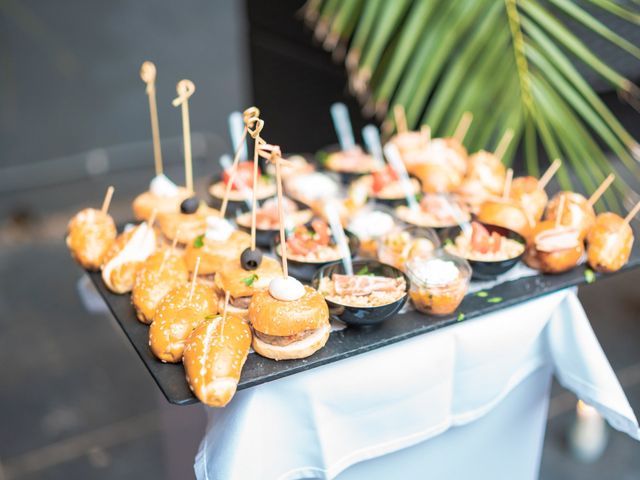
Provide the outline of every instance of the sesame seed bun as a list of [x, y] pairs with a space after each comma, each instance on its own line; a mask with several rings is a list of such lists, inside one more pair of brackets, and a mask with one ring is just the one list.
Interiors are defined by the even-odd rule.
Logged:
[[242, 231], [236, 230], [231, 234], [230, 238], [224, 241], [219, 241], [203, 238], [202, 247], [199, 248], [195, 246], [193, 241], [188, 243], [185, 252], [185, 260], [190, 271], [193, 271], [198, 257], [200, 257], [199, 275], [208, 275], [213, 274], [221, 270], [227, 264], [233, 262], [238, 259], [243, 251], [251, 245], [251, 238], [249, 234]]
[[267, 291], [257, 293], [253, 297], [249, 309], [249, 315], [250, 323], [256, 331], [273, 336], [288, 336], [297, 334], [304, 331], [316, 329], [328, 323], [329, 313], [327, 304], [323, 296], [313, 288], [305, 286], [305, 293], [300, 299], [293, 301], [284, 301], [276, 299]]
[[[239, 257], [233, 261], [226, 264], [222, 269], [217, 272], [215, 279], [215, 285], [221, 291], [224, 297], [224, 292], [228, 291], [232, 297], [236, 298], [248, 296], [251, 296], [258, 292], [267, 290], [272, 279], [283, 275], [280, 263], [276, 260], [270, 257], [264, 256], [260, 265], [256, 270], [247, 270], [243, 269], [240, 263]], [[258, 277], [251, 282], [249, 280], [254, 274]]]
[[148, 220], [151, 216], [154, 209], [160, 214], [180, 211], [180, 204], [192, 194], [184, 187], [178, 187], [178, 191], [175, 196], [165, 197], [159, 196], [147, 191], [142, 193], [135, 198], [132, 207], [134, 215], [137, 220]]
[[193, 330], [208, 317], [217, 314], [217, 302], [213, 290], [209, 287], [198, 283], [194, 286], [193, 293], [190, 299], [191, 283], [184, 283], [172, 290], [158, 303], [149, 332], [149, 344], [152, 352], [160, 361], [175, 363], [181, 361], [185, 342]]
[[138, 320], [144, 323], [151, 323], [156, 307], [163, 297], [173, 289], [183, 283], [187, 282], [189, 275], [183, 256], [175, 253], [171, 255], [166, 249], [151, 255], [143, 264], [137, 274], [132, 291], [132, 301]]
[[68, 234], [66, 238], [66, 242], [73, 258], [83, 267], [90, 270], [99, 270], [104, 261], [116, 238], [117, 233], [115, 224], [111, 216], [96, 209], [88, 208], [82, 210], [71, 219], [68, 226]]

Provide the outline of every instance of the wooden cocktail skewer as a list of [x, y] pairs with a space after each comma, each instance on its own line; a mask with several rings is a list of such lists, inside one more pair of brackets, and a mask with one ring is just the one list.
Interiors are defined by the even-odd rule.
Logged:
[[190, 291], [188, 298], [188, 302], [186, 303], [191, 303], [192, 297], [194, 293], [196, 283], [200, 264], [200, 256], [198, 256], [196, 260], [196, 264], [195, 265], [191, 282]]
[[149, 220], [147, 222], [149, 229], [152, 229], [156, 220], [157, 214], [157, 210], [158, 209], [154, 208], [150, 217], [149, 216]]
[[175, 249], [177, 245], [178, 239], [180, 236], [180, 228], [176, 229], [176, 233], [171, 245], [170, 249], [165, 251], [161, 265], [158, 273], [162, 273], [163, 270], [166, 262], [169, 257], [173, 256]]
[[114, 188], [113, 186], [109, 186], [107, 190], [102, 204], [101, 211], [104, 215], [108, 212], [112, 198], [114, 192]]
[[172, 104], [174, 107], [181, 106], [182, 114], [182, 119], [185, 167], [185, 185], [188, 191], [193, 193], [193, 181], [192, 160], [191, 139], [188, 100], [195, 91], [195, 86], [193, 82], [186, 79], [179, 81], [176, 87], [178, 97], [173, 100]]
[[277, 193], [278, 201], [279, 218], [281, 253], [282, 263], [284, 278], [288, 278], [287, 250], [285, 228], [284, 208], [282, 191], [281, 164], [280, 166], [281, 157], [280, 152], [278, 147], [277, 151], [274, 150], [276, 170]]
[[509, 146], [514, 136], [513, 130], [509, 128], [505, 132], [495, 150], [494, 154], [497, 158], [501, 160]]
[[507, 171], [506, 176], [505, 183], [504, 185], [502, 198], [505, 199], [509, 198], [513, 176], [513, 171], [510, 167]]
[[547, 185], [552, 178], [562, 165], [562, 161], [559, 159], [555, 159], [548, 169], [544, 173], [540, 178], [538, 182], [538, 188], [543, 191]]
[[259, 120], [260, 110], [256, 107], [252, 106], [243, 112], [243, 117], [245, 126], [238, 145], [235, 152], [230, 174], [229, 180], [226, 186], [220, 211], [220, 218], [224, 218], [226, 213], [230, 192], [235, 179], [238, 164], [240, 160], [242, 151], [245, 145], [246, 137], [248, 133], [248, 126], [250, 122]]
[[559, 228], [561, 226], [562, 216], [564, 211], [566, 198], [563, 194], [560, 198], [558, 209], [557, 216], [555, 220], [555, 228]]
[[252, 208], [251, 223], [251, 250], [256, 251], [256, 225], [257, 203], [258, 170], [258, 163], [260, 147], [265, 142], [260, 138], [260, 134], [264, 126], [264, 121], [258, 118], [256, 118], [251, 125], [248, 125], [248, 132], [254, 140], [253, 177]]
[[407, 133], [408, 129], [405, 111], [403, 104], [396, 104], [393, 109], [396, 126], [398, 133]]
[[426, 125], [422, 125], [420, 131], [423, 139], [426, 145], [427, 144], [428, 145], [431, 140], [431, 128], [430, 126], [425, 124]]
[[587, 204], [592, 207], [600, 198], [612, 183], [616, 176], [612, 173], [608, 175], [608, 176], [593, 193], [589, 198]]
[[473, 114], [468, 111], [464, 112], [457, 126], [452, 138], [456, 139], [459, 143], [463, 143], [465, 137], [473, 120]]
[[638, 202], [629, 212], [622, 222], [625, 224], [629, 224], [632, 219], [637, 215], [640, 210], [640, 202]]
[[156, 176], [163, 174], [163, 168], [159, 129], [159, 125], [156, 98], [156, 92], [155, 83], [157, 72], [155, 65], [149, 61], [145, 61], [142, 65], [140, 71], [140, 76], [146, 85], [146, 93], [148, 97], [150, 113], [155, 167]]

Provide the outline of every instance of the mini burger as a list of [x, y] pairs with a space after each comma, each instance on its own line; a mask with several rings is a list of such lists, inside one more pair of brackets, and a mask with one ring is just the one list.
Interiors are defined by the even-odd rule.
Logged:
[[174, 288], [188, 281], [189, 275], [183, 256], [173, 249], [166, 248], [151, 255], [142, 265], [137, 273], [133, 287], [131, 300], [135, 309], [138, 320], [146, 324], [151, 323], [157, 306], [164, 296]]
[[487, 200], [481, 204], [477, 213], [477, 220], [483, 223], [499, 226], [512, 230], [527, 238], [529, 234], [535, 225], [535, 221], [520, 204], [508, 199], [497, 198], [493, 200]]
[[631, 226], [621, 217], [613, 213], [607, 212], [598, 215], [587, 236], [587, 255], [589, 264], [595, 271], [609, 273], [617, 271], [627, 263], [631, 252], [634, 240], [634, 235]]
[[534, 229], [529, 237], [527, 253], [524, 258], [528, 265], [545, 273], [562, 273], [574, 268], [580, 260], [584, 252], [584, 245], [577, 228], [557, 225], [555, 221], [541, 221]]
[[270, 282], [268, 290], [262, 291], [254, 295], [249, 306], [249, 318], [254, 334], [252, 346], [259, 355], [276, 360], [297, 359], [309, 357], [325, 345], [330, 335], [329, 310], [323, 296], [313, 288], [303, 285], [292, 277], [284, 278], [280, 276]]
[[183, 245], [188, 243], [198, 236], [204, 234], [207, 228], [207, 218], [211, 216], [219, 216], [219, 212], [207, 206], [204, 202], [199, 200], [196, 196], [192, 196], [183, 201], [179, 206], [180, 209], [162, 213], [158, 215], [160, 229], [165, 238], [171, 241], [177, 238], [178, 242]]
[[530, 218], [536, 221], [540, 221], [542, 217], [548, 201], [548, 197], [544, 189], [540, 187], [540, 183], [538, 179], [532, 176], [525, 176], [513, 179], [510, 191], [510, 198], [522, 206]]
[[156, 250], [157, 240], [154, 228], [147, 222], [143, 223], [124, 232], [118, 236], [105, 258], [105, 262], [102, 268], [102, 279], [110, 291], [119, 294], [130, 292], [134, 285], [136, 275], [143, 262]]
[[214, 316], [218, 312], [217, 298], [211, 288], [197, 282], [185, 282], [168, 292], [159, 303], [154, 314], [152, 323], [149, 330], [149, 345], [154, 355], [163, 362], [176, 363], [181, 361], [185, 343], [190, 334], [205, 320]]
[[89, 208], [82, 210], [73, 217], [68, 225], [68, 233], [66, 239], [66, 243], [70, 251], [73, 258], [84, 268], [91, 270], [99, 270], [105, 259], [116, 238], [117, 233], [115, 224], [112, 217], [109, 214], [97, 209]]
[[554, 222], [557, 218], [561, 203], [564, 203], [560, 220], [560, 224], [567, 227], [573, 227], [579, 230], [581, 239], [585, 238], [589, 230], [595, 221], [595, 213], [593, 208], [588, 199], [578, 193], [568, 191], [564, 191], [556, 194], [551, 200], [548, 205], [546, 219]]
[[202, 276], [212, 275], [221, 270], [226, 264], [235, 262], [241, 256], [242, 252], [251, 245], [251, 237], [247, 233], [236, 229], [225, 219], [215, 216], [208, 216], [207, 221], [207, 227], [205, 233], [196, 237], [186, 245], [185, 260], [190, 271], [194, 271], [198, 256], [201, 260], [198, 274]]
[[[241, 258], [227, 263], [216, 274], [214, 282], [222, 310], [226, 291], [230, 293], [228, 311], [246, 318], [251, 298], [257, 293], [268, 290], [270, 284], [273, 279], [282, 276], [282, 268], [278, 261], [270, 257], [261, 257], [259, 250], [253, 251], [246, 249]], [[260, 259], [246, 259], [253, 253], [260, 256]], [[257, 268], [251, 269], [256, 264]]]
[[175, 212], [179, 210], [182, 202], [191, 196], [189, 192], [186, 188], [178, 186], [162, 173], [152, 179], [149, 186], [149, 190], [137, 196], [132, 205], [134, 215], [137, 220], [148, 220], [151, 216], [154, 209], [160, 214]]
[[469, 157], [466, 175], [466, 180], [475, 180], [479, 181], [486, 191], [493, 195], [499, 195], [503, 192], [506, 175], [506, 170], [500, 159], [492, 153], [482, 150]]

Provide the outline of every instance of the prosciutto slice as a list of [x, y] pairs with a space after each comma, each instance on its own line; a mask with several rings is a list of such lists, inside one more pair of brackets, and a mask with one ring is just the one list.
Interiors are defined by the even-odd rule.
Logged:
[[578, 229], [574, 228], [559, 227], [542, 232], [535, 237], [535, 243], [537, 251], [546, 252], [551, 252], [574, 248], [579, 244], [579, 233]]
[[347, 275], [334, 274], [332, 278], [334, 282], [334, 287], [337, 294], [343, 296], [366, 296], [370, 295], [374, 292], [382, 292], [393, 291], [397, 288], [397, 283], [396, 279], [378, 276], [358, 275], [351, 276]]

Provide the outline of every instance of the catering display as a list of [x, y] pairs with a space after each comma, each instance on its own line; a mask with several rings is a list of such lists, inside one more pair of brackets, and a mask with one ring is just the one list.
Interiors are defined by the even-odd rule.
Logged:
[[[609, 212], [596, 216], [593, 207], [613, 180], [611, 175], [588, 199], [574, 192], [560, 192], [547, 203], [545, 188], [562, 163], [556, 160], [541, 178], [517, 177], [499, 161], [511, 139], [508, 131], [494, 153], [480, 152], [469, 155], [462, 143], [472, 117], [466, 114], [452, 137], [432, 139], [428, 127], [413, 133], [403, 128], [403, 112], [396, 111], [399, 133], [382, 148], [375, 126], [362, 133], [371, 154], [358, 153], [344, 106], [334, 105], [332, 111], [342, 152], [319, 168], [303, 159], [284, 159], [279, 146], [268, 143], [263, 136], [265, 123], [255, 106], [243, 112], [233, 156], [212, 194], [219, 197], [218, 210], [208, 206], [194, 193], [188, 103], [196, 88], [190, 80], [179, 81], [174, 106], [181, 106], [186, 186], [178, 187], [163, 175], [155, 102], [155, 68], [145, 63], [141, 73], [148, 87], [156, 172], [148, 191], [134, 199], [134, 215], [141, 223], [127, 225], [119, 234], [108, 212], [114, 188], [108, 190], [101, 209], [84, 209], [70, 221], [66, 241], [72, 256], [86, 271], [170, 402], [188, 404], [198, 399], [211, 407], [228, 405], [235, 391], [379, 347], [585, 281], [586, 262], [599, 275], [640, 263], [630, 222], [640, 209], [639, 203], [623, 218]], [[521, 259], [546, 275], [503, 278]], [[230, 201], [237, 198], [248, 205], [248, 211], [228, 219]], [[469, 287], [474, 280], [495, 280], [487, 289], [470, 295]], [[241, 151], [247, 139], [253, 142], [253, 158], [241, 161]], [[433, 181], [442, 172], [461, 181]], [[258, 159], [265, 159], [270, 177], [264, 178]], [[333, 333], [330, 319], [344, 322]], [[393, 199], [393, 208], [379, 203], [384, 199]], [[260, 234], [269, 234], [269, 242], [260, 241]]]

